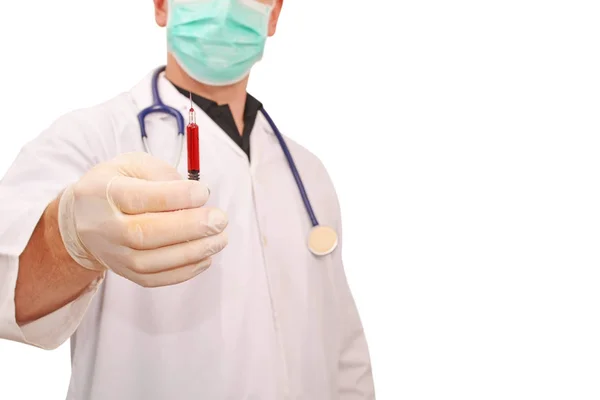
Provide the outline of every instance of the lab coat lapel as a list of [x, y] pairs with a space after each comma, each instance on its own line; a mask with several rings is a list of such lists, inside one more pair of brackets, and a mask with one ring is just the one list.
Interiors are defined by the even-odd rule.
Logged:
[[259, 112], [250, 138], [251, 166], [251, 171], [254, 176], [257, 172], [266, 165], [275, 161], [285, 161], [285, 156], [275, 135], [267, 120], [261, 112]]

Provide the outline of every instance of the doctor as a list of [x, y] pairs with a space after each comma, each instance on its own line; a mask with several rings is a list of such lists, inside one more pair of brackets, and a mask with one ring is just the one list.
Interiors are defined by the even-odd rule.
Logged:
[[[153, 72], [129, 91], [94, 107], [75, 111], [58, 118], [49, 128], [24, 147], [0, 183], [0, 337], [52, 350], [71, 338], [72, 374], [67, 399], [78, 400], [250, 399], [255, 400], [366, 400], [375, 398], [367, 343], [342, 265], [341, 217], [336, 193], [323, 165], [313, 154], [287, 138], [283, 147], [260, 102], [245, 92], [250, 69], [261, 58], [266, 37], [274, 35], [283, 0], [154, 0], [156, 23], [166, 29], [169, 47], [166, 70], [158, 74], [156, 85], [162, 103], [186, 115], [191, 91], [201, 136], [201, 181], [187, 180], [186, 149], [180, 150], [177, 139], [178, 121], [169, 114], [150, 113], [144, 121], [150, 155], [143, 150], [138, 113], [153, 104]], [[307, 248], [307, 236], [313, 227], [300, 187], [308, 194], [310, 207], [321, 223], [337, 233], [337, 247], [319, 256]], [[303, 181], [299, 186], [285, 151], [289, 152]]]

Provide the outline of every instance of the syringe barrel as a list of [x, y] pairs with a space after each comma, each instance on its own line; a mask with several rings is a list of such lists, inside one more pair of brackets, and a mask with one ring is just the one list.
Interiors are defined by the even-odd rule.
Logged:
[[198, 176], [200, 170], [199, 135], [199, 131], [198, 126], [194, 123], [190, 123], [187, 127], [187, 145], [188, 167], [188, 173], [191, 177], [193, 175]]

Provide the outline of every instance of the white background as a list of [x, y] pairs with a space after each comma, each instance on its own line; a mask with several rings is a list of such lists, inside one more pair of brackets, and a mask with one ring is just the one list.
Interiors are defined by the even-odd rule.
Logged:
[[[282, 131], [315, 152], [328, 167], [338, 189], [344, 216], [345, 258], [348, 277], [364, 323], [372, 355], [378, 400], [450, 399], [550, 399], [581, 400], [600, 399], [600, 12], [597, 1], [382, 1], [287, 0], [276, 37], [269, 41], [265, 58], [254, 71], [250, 89], [274, 115]], [[0, 30], [2, 53], [0, 174], [4, 174], [23, 144], [32, 139], [60, 115], [75, 108], [91, 106], [130, 88], [165, 58], [165, 31], [155, 27], [151, 0], [57, 1], [28, 0], [3, 3]], [[70, 373], [68, 344], [52, 353], [0, 340], [0, 400], [65, 399]]]

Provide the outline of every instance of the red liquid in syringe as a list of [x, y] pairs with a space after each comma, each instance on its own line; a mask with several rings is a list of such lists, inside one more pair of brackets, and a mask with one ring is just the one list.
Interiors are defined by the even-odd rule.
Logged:
[[196, 123], [196, 118], [194, 109], [191, 106], [189, 113], [189, 122], [186, 129], [187, 143], [188, 169], [188, 179], [193, 180], [199, 180], [200, 167], [199, 138], [199, 129]]

